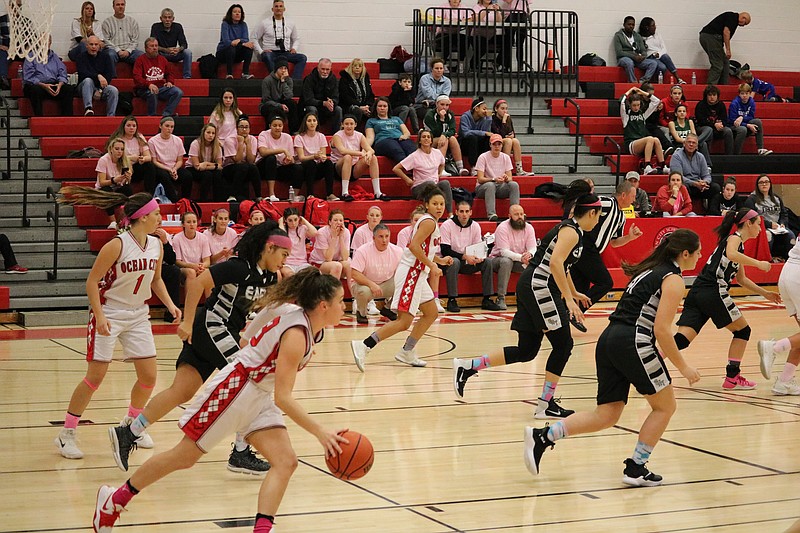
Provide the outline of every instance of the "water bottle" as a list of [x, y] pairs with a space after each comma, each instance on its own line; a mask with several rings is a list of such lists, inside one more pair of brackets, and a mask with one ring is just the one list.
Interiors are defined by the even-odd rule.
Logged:
[[658, 84], [663, 84], [664, 79], [663, 72], [660, 72], [659, 70], [658, 79]]
[[18, 79], [22, 79], [23, 75], [23, 67], [20, 65], [18, 68], [17, 73], [17, 77]]
[[292, 186], [290, 186], [289, 189], [288, 194], [288, 198], [290, 203], [295, 201], [295, 192]]
[[696, 86], [697, 82], [696, 72], [693, 71], [691, 79], [691, 84]]

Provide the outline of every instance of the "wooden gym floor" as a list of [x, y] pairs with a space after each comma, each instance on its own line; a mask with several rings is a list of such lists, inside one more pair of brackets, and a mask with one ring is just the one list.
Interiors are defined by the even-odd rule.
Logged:
[[[745, 375], [758, 382], [758, 390], [727, 392], [721, 388], [729, 333], [708, 326], [685, 353], [705, 377], [693, 389], [673, 370], [679, 408], [648, 466], [665, 478], [663, 487], [630, 489], [621, 485], [622, 461], [631, 454], [648, 404], [635, 392], [618, 426], [600, 433], [566, 439], [545, 454], [539, 477], [530, 476], [522, 461], [523, 426], [543, 424], [533, 419], [533, 404], [540, 391], [548, 346], [534, 362], [484, 371], [469, 382], [464, 400], [456, 400], [452, 388], [451, 357], [469, 357], [516, 341], [508, 313], [443, 315], [418, 346], [429, 366], [420, 370], [396, 363], [392, 357], [405, 338], [398, 335], [371, 352], [366, 373], [361, 375], [353, 364], [348, 341], [365, 337], [375, 326], [357, 327], [350, 315], [318, 345], [312, 362], [298, 377], [296, 396], [312, 415], [331, 428], [350, 428], [368, 435], [376, 450], [373, 471], [357, 482], [343, 482], [328, 475], [318, 441], [286, 419], [300, 461], [277, 518], [277, 532], [453, 532], [457, 531], [550, 532], [750, 532], [781, 532], [800, 517], [800, 397], [773, 397], [770, 384], [759, 374], [756, 340], [793, 334], [797, 327], [782, 308], [747, 298], [739, 302], [754, 332], [743, 365]], [[102, 482], [116, 486], [127, 479], [111, 459], [106, 430], [124, 415], [134, 377], [132, 366], [115, 362], [84, 416], [88, 423], [78, 428], [83, 461], [61, 459], [53, 444], [73, 388], [84, 376], [85, 329], [77, 328], [26, 330], [13, 326], [1, 326], [0, 341], [0, 532], [90, 531], [96, 489]], [[117, 527], [124, 532], [250, 532], [260, 480], [226, 471], [229, 446], [223, 442], [191, 470], [174, 473], [133, 500]], [[576, 347], [557, 393], [567, 408], [592, 410], [596, 388], [593, 353], [611, 307], [592, 310], [586, 335], [574, 331]], [[173, 328], [154, 320], [159, 356], [159, 390], [169, 385], [180, 345]], [[182, 410], [176, 409], [150, 429], [156, 450], [137, 450], [131, 457], [132, 470], [154, 453], [168, 449], [182, 437], [175, 423]], [[777, 360], [775, 370], [780, 371], [785, 360]]]

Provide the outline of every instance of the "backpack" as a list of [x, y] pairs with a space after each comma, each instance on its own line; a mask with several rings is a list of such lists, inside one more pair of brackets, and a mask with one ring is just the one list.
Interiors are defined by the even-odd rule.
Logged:
[[89, 146], [79, 150], [72, 150], [67, 153], [66, 157], [70, 159], [75, 158], [98, 158], [102, 157], [103, 153], [98, 149], [94, 147]]
[[264, 213], [265, 217], [273, 220], [277, 222], [282, 217], [282, 213], [271, 202], [267, 200], [261, 200], [252, 207], [251, 210], [256, 209], [261, 211]]
[[172, 202], [167, 196], [163, 184], [158, 183], [154, 190], [153, 196], [159, 204], [171, 204]]
[[455, 187], [451, 189], [453, 201], [457, 206], [459, 202], [465, 201], [472, 206], [473, 202], [473, 194], [464, 188], [462, 187]]
[[367, 192], [364, 188], [356, 184], [354, 184], [349, 186], [349, 194], [356, 200], [374, 200], [374, 194]]
[[205, 79], [217, 79], [217, 73], [218, 61], [214, 54], [207, 54], [202, 56], [197, 60], [201, 77]]
[[237, 221], [242, 224], [247, 224], [249, 219], [251, 211], [256, 202], [246, 199], [239, 202], [238, 207], [238, 216]]
[[188, 212], [193, 213], [197, 215], [198, 221], [202, 220], [202, 209], [199, 204], [195, 201], [190, 199], [185, 198], [181, 198], [176, 203], [178, 214], [182, 216], [184, 213]]
[[553, 182], [541, 183], [536, 188], [533, 197], [536, 198], [547, 198], [555, 200], [562, 200], [566, 193], [567, 189], [565, 185]]
[[313, 196], [309, 196], [303, 205], [302, 212], [303, 217], [313, 225], [319, 227], [327, 224], [330, 211], [330, 206], [327, 201]]
[[578, 66], [591, 66], [606, 67], [606, 61], [601, 57], [593, 53], [587, 53], [580, 58], [578, 62]]
[[129, 91], [120, 91], [118, 97], [118, 101], [116, 111], [117, 116], [124, 116], [133, 114], [134, 107], [133, 106], [133, 102], [134, 94]]
[[392, 50], [389, 57], [394, 60], [400, 63], [404, 63], [405, 62], [413, 57], [409, 52], [404, 49], [402, 45], [396, 45]]

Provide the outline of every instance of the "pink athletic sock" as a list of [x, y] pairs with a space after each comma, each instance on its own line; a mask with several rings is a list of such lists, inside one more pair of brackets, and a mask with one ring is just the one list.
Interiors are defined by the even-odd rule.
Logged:
[[784, 368], [782, 372], [778, 379], [783, 382], [787, 382], [791, 380], [794, 376], [797, 368], [797, 366], [793, 364], [786, 362]]
[[114, 504], [119, 505], [125, 507], [135, 495], [130, 486], [128, 482], [126, 482], [114, 492], [112, 496], [112, 500]]
[[136, 408], [131, 405], [130, 404], [128, 408], [128, 412], [127, 416], [132, 418], [136, 418], [143, 410], [142, 408]]
[[489, 355], [485, 354], [481, 356], [473, 359], [471, 364], [473, 370], [482, 370], [486, 368], [490, 367]]
[[80, 420], [80, 416], [77, 416], [70, 413], [66, 413], [64, 425], [64, 429], [76, 429]]
[[777, 353], [781, 354], [786, 352], [791, 349], [791, 344], [788, 338], [783, 338], [775, 342], [773, 350]]
[[273, 523], [274, 522], [265, 516], [258, 516], [256, 519], [253, 531], [253, 533], [268, 533], [272, 531]]

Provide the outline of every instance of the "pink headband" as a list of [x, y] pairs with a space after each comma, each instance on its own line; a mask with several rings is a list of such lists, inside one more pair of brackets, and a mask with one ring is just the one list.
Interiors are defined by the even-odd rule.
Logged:
[[279, 247], [284, 248], [291, 250], [292, 246], [291, 239], [287, 236], [280, 235], [274, 234], [269, 236], [266, 242], [271, 243]]
[[581, 204], [576, 204], [582, 207], [602, 207], [602, 204], [600, 200], [595, 201], [597, 202]]
[[135, 220], [145, 216], [159, 208], [159, 204], [155, 199], [151, 199], [150, 201], [140, 208], [130, 216], [130, 220]]
[[749, 220], [758, 216], [760, 215], [756, 212], [757, 211], [750, 209], [747, 213], [742, 219], [740, 225]]
[[507, 103], [507, 101], [503, 99], [499, 99], [495, 104], [495, 108], [496, 108], [500, 105], [504, 103], [508, 104]]

